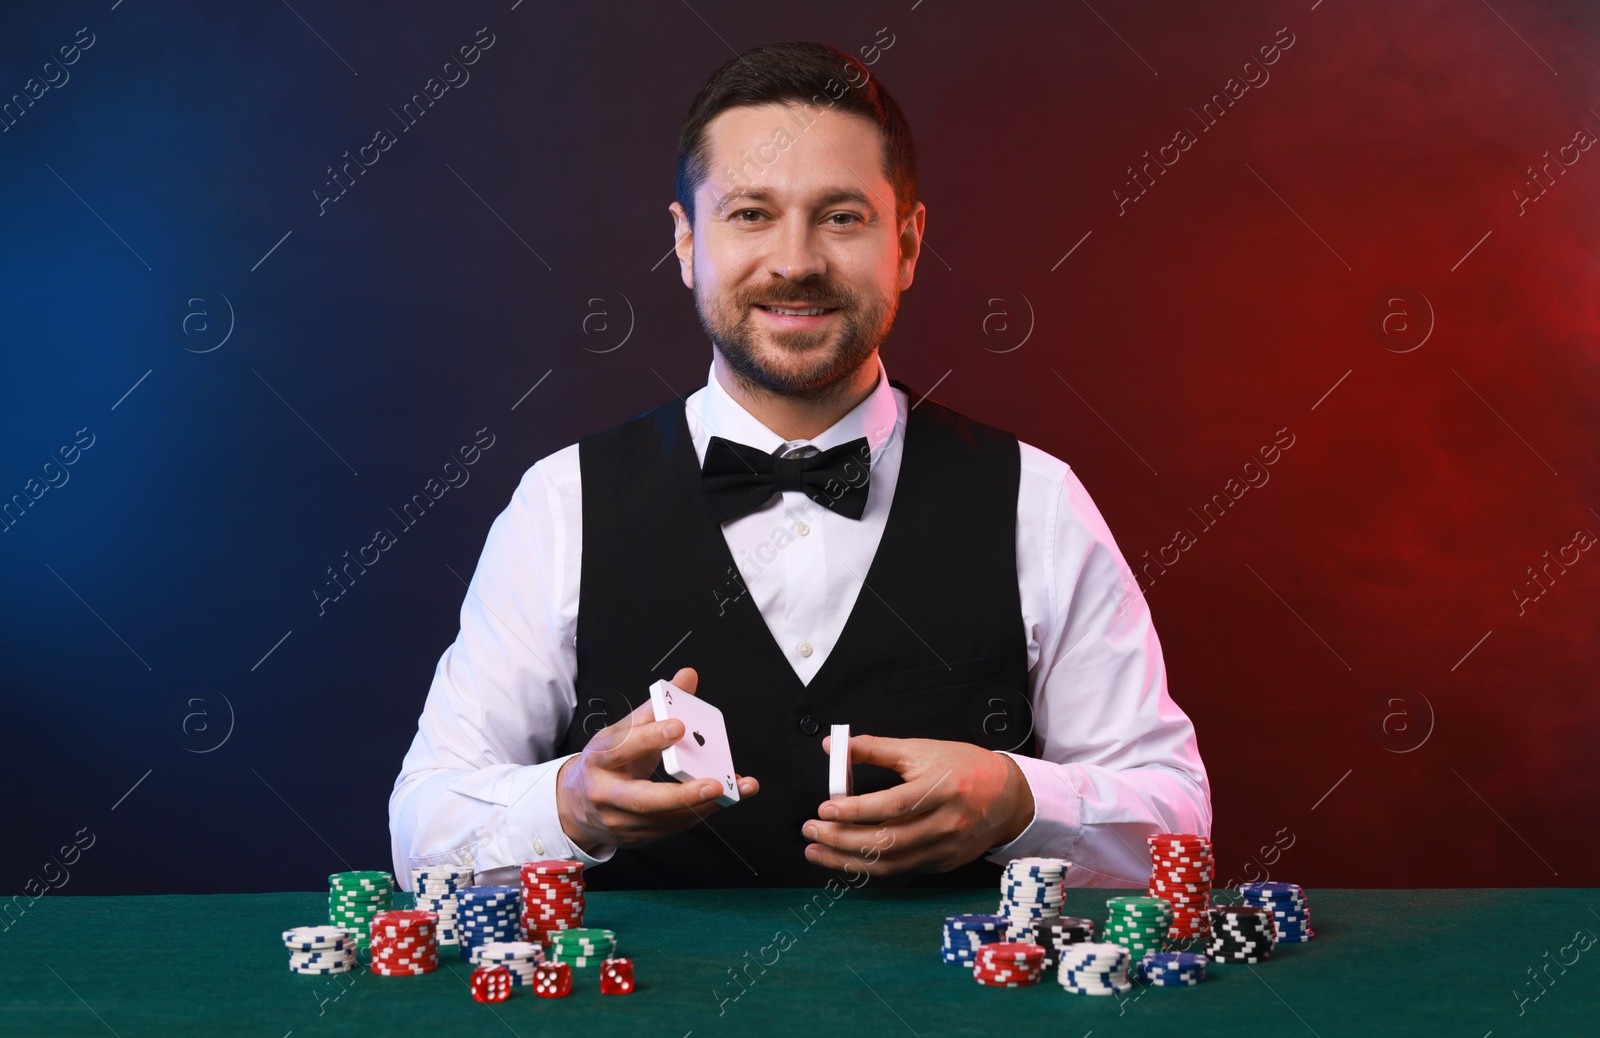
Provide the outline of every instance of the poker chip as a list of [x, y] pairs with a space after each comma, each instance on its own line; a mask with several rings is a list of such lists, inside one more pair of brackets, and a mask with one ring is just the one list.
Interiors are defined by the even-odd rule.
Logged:
[[1151, 874], [1147, 893], [1170, 902], [1172, 916], [1166, 937], [1172, 940], [1183, 940], [1206, 936], [1214, 867], [1211, 840], [1194, 834], [1153, 834], [1146, 837], [1151, 857]]
[[1239, 883], [1238, 888], [1243, 905], [1264, 909], [1271, 915], [1275, 928], [1275, 943], [1298, 943], [1308, 941], [1315, 935], [1310, 926], [1309, 903], [1302, 888], [1296, 884], [1280, 882]]
[[1057, 978], [1059, 985], [1065, 990], [1084, 995], [1110, 995], [1128, 991], [1132, 986], [1126, 977], [1128, 966], [1128, 951], [1124, 946], [1114, 943], [1085, 942], [1072, 945], [1059, 953]]
[[1123, 946], [1127, 950], [1130, 961], [1136, 961], [1148, 953], [1163, 951], [1172, 920], [1173, 910], [1169, 902], [1161, 898], [1144, 896], [1123, 896], [1107, 899], [1108, 916], [1102, 931], [1102, 941]]
[[1046, 949], [1034, 944], [1021, 942], [1002, 941], [989, 944], [978, 951], [973, 967], [974, 980], [981, 985], [1010, 987], [1029, 986], [1038, 983], [1042, 975]]
[[460, 959], [479, 965], [476, 950], [486, 944], [519, 941], [524, 939], [519, 917], [520, 897], [517, 888], [503, 885], [476, 885], [460, 888], [456, 893], [457, 909], [456, 934]]
[[1040, 944], [1046, 951], [1045, 965], [1047, 969], [1056, 967], [1060, 953], [1072, 944], [1091, 942], [1095, 939], [1094, 922], [1088, 918], [1058, 916], [1043, 921], [1037, 926], [1033, 943]]
[[438, 966], [438, 949], [436, 941], [437, 916], [430, 912], [415, 909], [381, 911], [375, 915], [370, 925], [371, 973], [381, 976], [413, 976], [433, 972]]
[[481, 966], [502, 966], [507, 969], [513, 986], [531, 986], [535, 978], [537, 966], [545, 961], [544, 951], [539, 944], [524, 941], [487, 942], [476, 948], [476, 962]]
[[1190, 953], [1166, 952], [1147, 954], [1135, 964], [1136, 975], [1142, 983], [1152, 986], [1194, 986], [1205, 979], [1206, 956]]
[[1210, 960], [1217, 963], [1251, 963], [1264, 961], [1270, 957], [1272, 947], [1276, 942], [1276, 925], [1271, 912], [1261, 907], [1248, 905], [1213, 906], [1209, 912], [1210, 938], [1205, 951]]
[[1005, 941], [1009, 933], [1008, 922], [1003, 916], [974, 914], [964, 914], [947, 917], [944, 922], [941, 958], [945, 963], [972, 966], [976, 961], [978, 952], [984, 947]]
[[582, 874], [584, 864], [567, 858], [525, 862], [518, 871], [522, 904], [520, 921], [527, 940], [548, 943], [555, 933], [583, 927], [585, 903], [585, 885]]
[[391, 910], [394, 886], [392, 873], [379, 871], [353, 871], [330, 874], [329, 879], [329, 923], [352, 933], [359, 948], [366, 948], [369, 942], [369, 927], [372, 919], [381, 911]]
[[549, 961], [567, 964], [577, 970], [599, 964], [601, 960], [610, 957], [616, 949], [616, 934], [613, 930], [592, 928], [575, 928], [551, 933], [549, 942], [550, 950]]
[[285, 945], [292, 950], [301, 951], [355, 949], [355, 940], [346, 930], [332, 925], [301, 926], [283, 932], [282, 938]]
[[438, 917], [437, 942], [441, 945], [459, 944], [460, 934], [459, 891], [473, 884], [475, 874], [473, 869], [461, 866], [436, 866], [417, 867], [411, 871], [415, 908], [432, 912]]
[[1064, 879], [1071, 866], [1067, 860], [1041, 857], [1023, 857], [1007, 862], [1000, 885], [1001, 899], [997, 915], [1007, 920], [1010, 937], [1034, 942], [1038, 941], [1038, 927], [1046, 920], [1059, 916], [1064, 899]]
[[339, 927], [318, 925], [298, 927], [283, 931], [281, 936], [284, 944], [289, 950], [289, 965], [291, 972], [306, 975], [326, 975], [349, 972], [357, 966], [357, 942], [354, 935]]

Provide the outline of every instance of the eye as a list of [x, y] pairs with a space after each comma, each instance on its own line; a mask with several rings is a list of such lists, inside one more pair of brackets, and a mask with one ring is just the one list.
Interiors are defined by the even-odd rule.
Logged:
[[734, 222], [753, 222], [746, 220], [739, 219], [747, 214], [754, 214], [759, 217], [761, 214], [759, 210], [751, 209], [745, 209], [735, 212], [733, 215]]
[[[847, 218], [846, 220], [864, 223], [857, 214], [841, 212], [833, 214], [827, 219], [831, 221], [841, 217]], [[847, 224], [833, 224], [836, 226], [844, 226]]]

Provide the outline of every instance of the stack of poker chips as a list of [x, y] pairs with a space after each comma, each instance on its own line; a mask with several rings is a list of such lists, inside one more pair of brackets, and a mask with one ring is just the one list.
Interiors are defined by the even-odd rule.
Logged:
[[1195, 986], [1205, 979], [1206, 957], [1198, 954], [1178, 952], [1150, 953], [1136, 963], [1137, 978], [1143, 983], [1152, 986]]
[[292, 973], [322, 975], [348, 972], [356, 967], [356, 938], [341, 927], [329, 925], [299, 927], [284, 931], [281, 938], [290, 952], [290, 968]]
[[592, 928], [575, 928], [551, 933], [549, 962], [564, 963], [576, 969], [597, 966], [616, 950], [616, 934], [613, 930]]
[[510, 972], [512, 986], [532, 986], [537, 966], [545, 961], [543, 950], [538, 944], [522, 941], [488, 942], [478, 947], [475, 960], [482, 966], [501, 966]]
[[582, 877], [583, 863], [573, 860], [556, 859], [526, 862], [521, 867], [522, 924], [525, 940], [548, 944], [555, 932], [582, 927], [585, 902], [585, 885]]
[[459, 923], [457, 895], [460, 889], [472, 885], [475, 872], [470, 868], [458, 866], [425, 866], [412, 870], [412, 886], [415, 896], [415, 909], [433, 912], [438, 918], [437, 942], [442, 945], [453, 945], [459, 943]]
[[1315, 935], [1310, 926], [1308, 901], [1301, 887], [1297, 884], [1277, 882], [1240, 883], [1238, 888], [1244, 904], [1262, 908], [1271, 913], [1275, 925], [1276, 943], [1301, 943], [1309, 940]]
[[1043, 947], [1046, 953], [1045, 968], [1055, 968], [1061, 952], [1067, 950], [1070, 945], [1095, 941], [1094, 922], [1086, 918], [1059, 916], [1041, 920], [1035, 931], [1037, 935], [1036, 943]]
[[1104, 941], [1121, 945], [1127, 949], [1131, 961], [1137, 961], [1147, 953], [1164, 951], [1166, 936], [1172, 921], [1172, 908], [1163, 898], [1128, 896], [1107, 899], [1108, 917], [1103, 933]]
[[433, 972], [437, 969], [439, 961], [436, 937], [436, 917], [431, 912], [416, 910], [391, 910], [378, 912], [370, 924], [371, 961], [369, 969], [376, 976], [415, 976]]
[[1045, 949], [1036, 944], [1021, 942], [996, 942], [979, 949], [973, 968], [974, 979], [979, 985], [1012, 988], [1039, 984], [1044, 967]]
[[947, 917], [944, 922], [941, 958], [946, 963], [959, 964], [970, 968], [977, 960], [977, 954], [984, 946], [1004, 941], [1007, 935], [1007, 920], [1001, 916], [986, 914], [963, 914]]
[[1084, 995], [1110, 995], [1129, 991], [1133, 985], [1127, 980], [1128, 950], [1120, 944], [1091, 942], [1074, 945], [1060, 954], [1058, 970], [1058, 982], [1063, 989]]
[[1208, 838], [1192, 834], [1156, 834], [1148, 836], [1152, 868], [1148, 889], [1149, 895], [1168, 901], [1172, 907], [1172, 922], [1168, 936], [1175, 941], [1205, 936], [1214, 869], [1212, 845]]
[[1275, 928], [1272, 914], [1266, 909], [1253, 906], [1214, 906], [1210, 912], [1210, 939], [1206, 953], [1212, 961], [1219, 963], [1257, 963], [1269, 959], [1275, 940]]
[[1036, 941], [1038, 924], [1045, 919], [1059, 917], [1064, 899], [1064, 879], [1070, 863], [1062, 859], [1023, 857], [1011, 861], [1006, 865], [1001, 882], [1002, 899], [997, 913], [1008, 920], [1008, 935], [1016, 940]]
[[394, 885], [392, 873], [383, 871], [354, 871], [330, 874], [329, 920], [332, 925], [348, 930], [355, 936], [359, 947], [364, 948], [368, 945], [370, 924], [375, 915], [392, 907]]
[[516, 887], [500, 885], [479, 885], [462, 888], [457, 893], [459, 925], [459, 953], [462, 960], [477, 964], [475, 953], [478, 947], [489, 943], [521, 940], [518, 917], [519, 911], [519, 896]]

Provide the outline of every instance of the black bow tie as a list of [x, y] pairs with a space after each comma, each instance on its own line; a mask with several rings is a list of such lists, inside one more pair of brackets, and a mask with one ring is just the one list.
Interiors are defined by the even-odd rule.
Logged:
[[782, 458], [747, 445], [711, 435], [702, 469], [702, 481], [710, 511], [720, 524], [753, 511], [767, 503], [774, 494], [787, 490], [800, 490], [821, 505], [849, 518], [861, 519], [868, 494], [870, 450], [866, 436], [804, 458]]

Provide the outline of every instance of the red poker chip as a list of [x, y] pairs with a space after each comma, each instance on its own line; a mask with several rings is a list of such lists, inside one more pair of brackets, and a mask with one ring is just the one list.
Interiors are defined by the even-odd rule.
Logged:
[[521, 873], [525, 875], [532, 874], [541, 876], [564, 875], [573, 875], [580, 874], [584, 869], [583, 863], [575, 860], [565, 859], [550, 859], [524, 863], [521, 867]]

